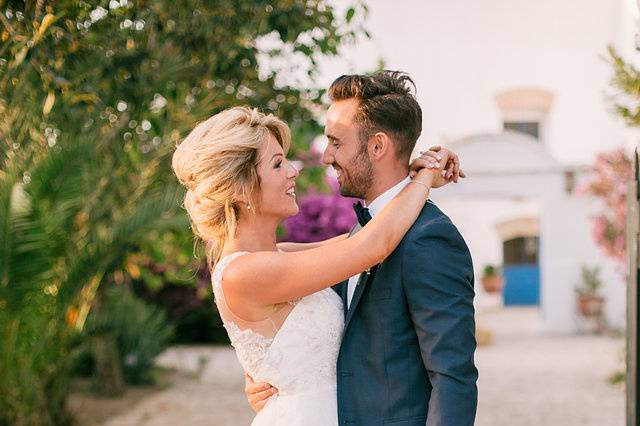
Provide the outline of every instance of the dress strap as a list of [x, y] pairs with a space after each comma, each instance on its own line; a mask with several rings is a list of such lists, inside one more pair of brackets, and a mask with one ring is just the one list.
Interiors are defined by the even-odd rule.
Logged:
[[222, 282], [222, 276], [225, 269], [231, 262], [242, 255], [250, 252], [243, 251], [229, 254], [221, 258], [214, 268], [212, 275], [212, 283], [215, 300], [219, 312], [224, 323], [235, 323], [241, 330], [251, 329], [266, 337], [273, 337], [277, 332], [290, 312], [293, 308], [295, 304], [284, 304], [265, 319], [254, 321], [244, 319], [234, 313], [227, 302]]

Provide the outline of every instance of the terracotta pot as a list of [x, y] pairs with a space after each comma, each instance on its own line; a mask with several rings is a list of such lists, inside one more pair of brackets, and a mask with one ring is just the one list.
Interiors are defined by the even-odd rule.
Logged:
[[585, 294], [581, 294], [583, 295], [578, 295], [578, 306], [580, 314], [586, 317], [598, 317], [602, 315], [604, 303], [604, 298], [600, 296]]
[[504, 282], [502, 275], [491, 275], [482, 277], [481, 282], [485, 292], [490, 293], [496, 293], [501, 292]]

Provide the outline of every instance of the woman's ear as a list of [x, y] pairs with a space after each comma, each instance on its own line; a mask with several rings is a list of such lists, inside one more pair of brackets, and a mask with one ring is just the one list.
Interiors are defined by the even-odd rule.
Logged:
[[237, 185], [235, 185], [234, 193], [233, 197], [233, 201], [239, 204], [247, 204], [248, 202], [248, 198], [246, 195], [246, 191], [245, 191], [243, 186]]

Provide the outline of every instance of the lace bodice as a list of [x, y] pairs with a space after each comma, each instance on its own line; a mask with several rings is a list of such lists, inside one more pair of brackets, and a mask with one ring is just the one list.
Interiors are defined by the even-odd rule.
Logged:
[[296, 394], [324, 385], [335, 387], [336, 362], [342, 336], [344, 320], [342, 301], [332, 289], [326, 289], [300, 299], [287, 309], [278, 312], [286, 312], [286, 316], [280, 321], [270, 321], [270, 326], [277, 328], [272, 334], [264, 321], [257, 323], [240, 320], [230, 310], [225, 299], [222, 284], [222, 274], [228, 264], [245, 253], [238, 252], [222, 258], [215, 267], [212, 276], [212, 281], [216, 302], [229, 337], [243, 368], [257, 381], [267, 382], [278, 388], [280, 396]]

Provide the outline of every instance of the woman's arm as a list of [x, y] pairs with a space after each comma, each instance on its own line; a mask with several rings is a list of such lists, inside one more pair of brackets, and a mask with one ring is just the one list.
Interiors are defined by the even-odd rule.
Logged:
[[293, 252], [312, 249], [315, 248], [320, 247], [327, 244], [331, 244], [342, 240], [347, 238], [348, 234], [345, 233], [329, 239], [321, 241], [315, 242], [306, 243], [286, 242], [282, 242], [277, 244], [277, 248], [281, 251], [288, 252]]
[[[427, 151], [421, 151], [422, 157], [415, 158], [410, 167], [411, 167], [410, 177], [414, 177], [420, 168], [428, 165], [428, 163], [419, 163], [429, 156], [434, 161], [443, 161], [442, 154], [437, 154], [441, 151], [447, 155], [447, 159], [444, 163], [444, 167], [446, 174], [438, 182], [434, 182], [433, 188], [443, 186], [451, 182], [457, 182], [459, 177], [467, 177], [460, 169], [460, 163], [457, 155], [450, 151], [446, 150], [439, 146], [433, 146]], [[340, 241], [348, 237], [348, 234], [343, 234], [320, 242], [306, 243], [283, 242], [277, 244], [278, 250], [286, 252], [292, 252], [311, 249]]]
[[331, 244], [326, 244], [312, 249], [294, 252], [257, 252], [248, 254], [233, 261], [226, 269], [224, 275], [224, 290], [228, 298], [260, 305], [269, 305], [293, 300], [316, 292], [361, 272], [379, 263], [394, 250], [417, 217], [428, 197], [430, 188], [441, 172], [443, 167], [430, 169], [426, 168], [421, 169], [410, 183], [380, 212], [360, 231], [354, 235]]

